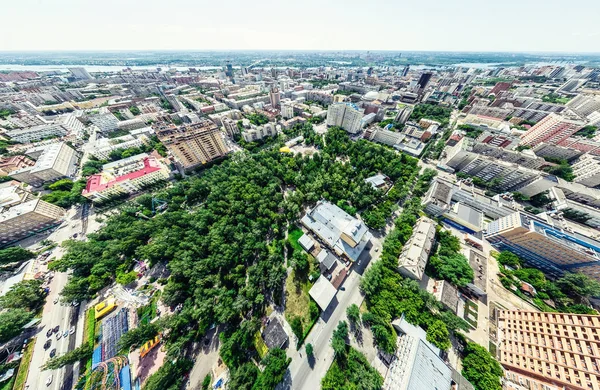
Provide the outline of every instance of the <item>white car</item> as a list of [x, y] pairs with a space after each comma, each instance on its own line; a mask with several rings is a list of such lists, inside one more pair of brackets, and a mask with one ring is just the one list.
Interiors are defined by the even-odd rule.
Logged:
[[59, 299], [58, 297], [54, 299], [53, 303], [56, 304], [58, 303]]
[[62, 333], [58, 332], [56, 335], [56, 340], [60, 340], [61, 336], [62, 338]]
[[72, 326], [69, 331], [69, 335], [71, 335], [75, 333], [75, 328], [76, 327]]
[[49, 386], [52, 383], [53, 377], [51, 374], [47, 379], [45, 383], [47, 385], [45, 386]]

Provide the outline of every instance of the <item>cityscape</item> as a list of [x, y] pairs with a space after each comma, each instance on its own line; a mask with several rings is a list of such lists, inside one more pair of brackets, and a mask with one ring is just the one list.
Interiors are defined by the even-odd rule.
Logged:
[[385, 50], [231, 50], [224, 50], [0, 51], [0, 390], [173, 390], [177, 389], [310, 390], [358, 389], [365, 390], [600, 390], [600, 53]]

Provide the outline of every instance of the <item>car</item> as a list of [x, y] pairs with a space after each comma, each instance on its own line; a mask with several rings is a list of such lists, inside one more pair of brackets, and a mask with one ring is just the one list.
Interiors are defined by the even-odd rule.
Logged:
[[43, 347], [44, 347], [45, 350], [49, 348], [51, 345], [51, 339], [48, 339], [45, 343]]
[[55, 348], [51, 350], [50, 353], [50, 358], [53, 358], [56, 354], [56, 348]]
[[51, 336], [53, 333], [53, 329], [48, 329], [47, 333], [46, 331], [46, 336], [48, 337], [52, 337]]
[[58, 325], [57, 326], [53, 328], [53, 333], [57, 333], [59, 330], [60, 329]]
[[59, 340], [60, 340], [61, 336], [62, 338], [62, 333], [57, 333], [56, 335], [56, 339]]
[[58, 297], [54, 299], [53, 303], [56, 304], [58, 303], [59, 299]]
[[345, 287], [341, 286], [343, 287], [340, 287], [341, 292], [342, 291], [345, 291]]
[[52, 383], [53, 376], [51, 374], [47, 379], [45, 383], [47, 387], [48, 386]]
[[67, 330], [66, 329], [63, 333], [62, 337], [65, 338], [69, 335], [69, 331]]
[[71, 237], [76, 238], [78, 237], [78, 233], [74, 233], [76, 234], [72, 234], [74, 235]]
[[72, 306], [77, 307], [80, 303], [76, 301], [74, 301], [73, 303], [72, 301]]
[[69, 331], [70, 336], [71, 335], [75, 333], [75, 328], [76, 327], [72, 326]]

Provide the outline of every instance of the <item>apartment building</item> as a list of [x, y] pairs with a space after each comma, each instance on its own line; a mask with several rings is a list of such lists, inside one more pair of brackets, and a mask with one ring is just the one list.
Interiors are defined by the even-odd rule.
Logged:
[[576, 177], [573, 181], [584, 185], [590, 187], [595, 187], [600, 185], [600, 157], [587, 154], [585, 154], [572, 164], [573, 173]]
[[435, 242], [436, 226], [435, 222], [427, 218], [423, 217], [417, 221], [411, 236], [404, 246], [402, 251], [398, 259], [398, 271], [406, 277], [419, 281], [422, 279], [430, 254], [432, 248]]
[[111, 113], [107, 113], [103, 114], [95, 115], [89, 118], [93, 125], [99, 128], [102, 133], [109, 133], [118, 129], [119, 120]]
[[11, 174], [11, 172], [26, 168], [31, 167], [35, 165], [35, 161], [32, 160], [24, 156], [18, 155], [16, 156], [8, 157], [0, 159], [0, 176], [7, 176]]
[[62, 178], [69, 177], [74, 177], [78, 168], [78, 156], [76, 151], [63, 142], [61, 142], [30, 149], [25, 153], [31, 157], [37, 159], [34, 165], [25, 167], [11, 172], [11, 177], [20, 181], [37, 187], [47, 182], [55, 181]]
[[520, 144], [533, 147], [543, 142], [554, 145], [558, 144], [565, 140], [578, 131], [584, 126], [584, 122], [575, 121], [567, 119], [557, 114], [551, 113], [528, 130], [522, 137]]
[[133, 156], [103, 165], [101, 173], [90, 176], [82, 193], [83, 196], [95, 202], [105, 201], [117, 196], [134, 193], [156, 182], [168, 179], [170, 175], [170, 170], [166, 164], [162, 161], [162, 157], [155, 152], [151, 154], [145, 153]]
[[575, 97], [565, 104], [566, 106], [579, 115], [583, 117], [587, 117], [591, 114], [595, 112], [600, 111], [600, 97], [592, 95], [579, 94]]
[[520, 212], [516, 212], [508, 216], [500, 218], [489, 223], [485, 237], [487, 241], [499, 250], [508, 250], [516, 254], [533, 266], [552, 276], [558, 277], [567, 272], [581, 272], [600, 281], [600, 242], [586, 236], [573, 232], [565, 231], [549, 225], [540, 218]]
[[290, 119], [294, 117], [294, 108], [292, 104], [288, 103], [284, 104], [282, 104], [281, 109], [281, 114], [284, 119]]
[[277, 136], [278, 132], [274, 124], [270, 123], [264, 124], [266, 125], [251, 128], [243, 131], [242, 134], [243, 139], [247, 142], [251, 142], [261, 140], [266, 137], [273, 137]]
[[4, 246], [12, 242], [14, 242], [41, 231], [45, 230], [60, 223], [65, 214], [65, 210], [59, 207], [36, 198], [8, 207], [0, 207], [0, 246]]
[[68, 129], [57, 123], [53, 123], [51, 124], [46, 124], [20, 129], [11, 130], [5, 133], [11, 140], [22, 143], [26, 143], [52, 137], [64, 137], [69, 133]]
[[108, 159], [111, 153], [116, 150], [138, 147], [149, 144], [150, 142], [149, 136], [154, 132], [151, 128], [139, 129], [140, 130], [148, 129], [151, 131], [147, 131], [134, 133], [136, 129], [129, 134], [120, 137], [112, 138], [99, 138], [89, 151], [90, 154], [101, 160]]
[[156, 127], [155, 131], [158, 138], [167, 148], [170, 152], [182, 165], [186, 169], [192, 168], [204, 164], [221, 157], [225, 156], [229, 151], [217, 126], [212, 121], [206, 120], [196, 123], [183, 125], [179, 127], [171, 124], [162, 124]]
[[229, 137], [233, 139], [235, 135], [239, 135], [240, 131], [237, 125], [237, 122], [233, 120], [228, 117], [223, 117], [221, 121], [225, 129], [226, 133]]
[[337, 103], [329, 106], [327, 113], [327, 125], [340, 127], [351, 134], [355, 134], [359, 132], [361, 128], [361, 122], [363, 115], [363, 110], [359, 109], [358, 106], [352, 103]]
[[497, 315], [498, 320], [497, 333], [498, 346], [497, 351], [497, 358], [507, 372], [507, 377], [515, 377], [523, 385], [530, 384], [529, 390], [536, 384], [540, 390], [553, 389], [600, 390], [600, 316], [541, 312], [498, 310]]

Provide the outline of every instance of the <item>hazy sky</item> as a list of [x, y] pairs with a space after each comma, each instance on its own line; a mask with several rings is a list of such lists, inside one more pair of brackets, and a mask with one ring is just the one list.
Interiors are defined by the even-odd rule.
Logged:
[[0, 25], [0, 50], [74, 50], [187, 49], [191, 50], [248, 49], [331, 49], [487, 51], [547, 51], [600, 52], [600, 0], [580, 0], [572, 3], [560, 0], [431, 0], [427, 1], [385, 0], [302, 0], [298, 1], [189, 0], [6, 0]]

